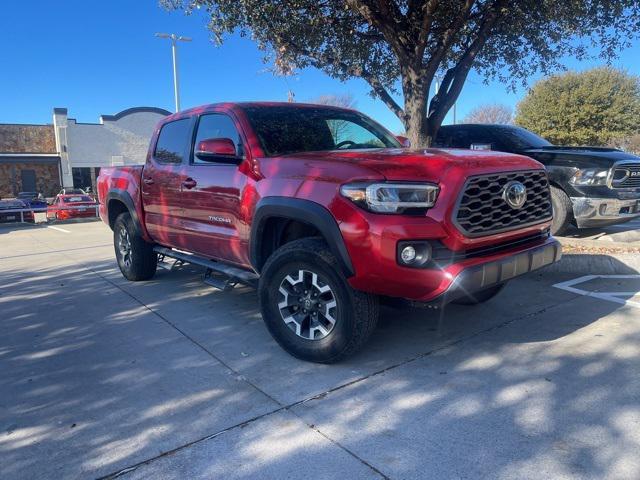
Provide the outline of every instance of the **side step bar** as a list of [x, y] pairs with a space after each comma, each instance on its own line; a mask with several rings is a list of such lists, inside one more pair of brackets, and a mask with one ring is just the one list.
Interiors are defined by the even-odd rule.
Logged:
[[[228, 290], [234, 287], [238, 282], [252, 287], [257, 288], [259, 276], [257, 274], [242, 269], [184, 252], [164, 247], [156, 246], [153, 251], [158, 254], [167, 257], [173, 258], [182, 262], [189, 263], [205, 267], [207, 270], [205, 274], [204, 281], [208, 284], [216, 288], [223, 290]], [[225, 276], [225, 279], [216, 278], [211, 275], [212, 272], [216, 272]]]

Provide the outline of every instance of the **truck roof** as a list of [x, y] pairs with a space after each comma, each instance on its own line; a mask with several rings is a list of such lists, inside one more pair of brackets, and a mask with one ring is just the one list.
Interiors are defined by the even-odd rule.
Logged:
[[329, 105], [307, 103], [289, 102], [263, 101], [254, 101], [250, 102], [221, 102], [209, 104], [205, 104], [177, 112], [164, 118], [163, 123], [176, 117], [181, 117], [185, 115], [190, 115], [195, 114], [218, 107], [231, 108], [241, 108], [239, 109], [260, 107], [265, 108], [275, 107], [296, 108], [320, 108], [351, 111], [356, 111], [353, 109]]

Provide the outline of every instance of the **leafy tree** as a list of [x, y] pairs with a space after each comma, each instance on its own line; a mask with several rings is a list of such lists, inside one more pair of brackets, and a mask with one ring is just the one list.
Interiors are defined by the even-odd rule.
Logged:
[[562, 145], [574, 144], [583, 145], [607, 145], [616, 140], [640, 132], [640, 78], [608, 67], [601, 67], [579, 73], [569, 72], [542, 80], [535, 84], [528, 94], [518, 105], [517, 110], [516, 123], [539, 134], [554, 143]]
[[464, 118], [463, 123], [495, 124], [511, 124], [513, 121], [513, 112], [510, 106], [499, 104], [487, 104], [476, 107]]
[[[569, 56], [581, 59], [589, 57], [589, 47], [597, 46], [601, 56], [609, 60], [638, 33], [640, 22], [640, 0], [289, 0], [159, 0], [166, 6], [191, 13], [196, 9], [206, 12], [210, 19], [208, 26], [217, 42], [221, 43], [226, 34], [234, 32], [251, 36], [266, 53], [265, 60], [272, 60], [279, 71], [286, 73], [296, 68], [315, 67], [338, 79], [360, 78], [368, 83], [374, 95], [380, 98], [401, 120], [414, 146], [428, 146], [445, 116], [461, 92], [469, 71], [473, 68], [488, 80], [497, 78], [512, 86], [539, 72], [548, 74], [562, 67], [559, 59]], [[430, 88], [437, 74], [442, 77], [440, 88], [428, 104]], [[396, 99], [401, 92], [403, 105]]]

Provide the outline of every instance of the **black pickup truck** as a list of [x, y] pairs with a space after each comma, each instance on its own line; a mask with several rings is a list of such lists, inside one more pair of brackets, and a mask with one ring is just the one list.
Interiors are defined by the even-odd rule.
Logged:
[[560, 235], [572, 224], [579, 228], [599, 227], [627, 221], [640, 216], [640, 157], [612, 148], [592, 147], [555, 146], [541, 137], [523, 128], [510, 125], [466, 124], [441, 126], [433, 146], [443, 148], [458, 148], [501, 151], [526, 155], [544, 164], [549, 174], [554, 214], [552, 233]]

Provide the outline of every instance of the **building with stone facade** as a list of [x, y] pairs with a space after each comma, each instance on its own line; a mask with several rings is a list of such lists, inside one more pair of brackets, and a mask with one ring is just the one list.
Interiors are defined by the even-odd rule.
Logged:
[[53, 125], [12, 125], [0, 124], [0, 198], [15, 196], [20, 191], [40, 191], [46, 196], [55, 194], [61, 185], [59, 164], [60, 159], [56, 145]]
[[82, 123], [68, 117], [67, 108], [55, 108], [53, 112], [53, 123], [46, 125], [0, 124], [0, 198], [11, 197], [22, 191], [35, 191], [49, 197], [55, 195], [62, 187], [89, 188], [95, 191], [95, 180], [102, 166], [133, 165], [144, 163], [149, 141], [159, 120], [171, 113], [166, 110], [154, 107], [134, 107], [113, 115], [102, 115], [97, 123]]

